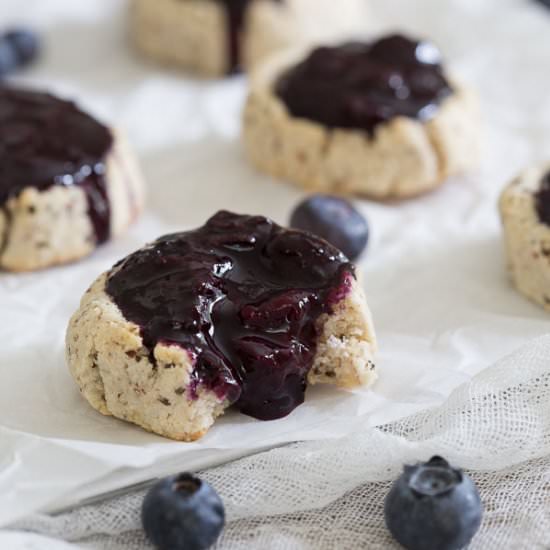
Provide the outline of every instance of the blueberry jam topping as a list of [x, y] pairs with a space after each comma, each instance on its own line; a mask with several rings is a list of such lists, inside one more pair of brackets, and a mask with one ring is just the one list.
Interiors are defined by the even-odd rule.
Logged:
[[[242, 34], [245, 23], [248, 6], [252, 0], [217, 0], [224, 5], [227, 15], [228, 43], [230, 62], [229, 69], [229, 73], [233, 73], [239, 71], [241, 67], [241, 44]], [[275, 2], [279, 2], [282, 0], [271, 0]]]
[[221, 211], [198, 230], [165, 236], [128, 257], [114, 267], [106, 283], [106, 290], [128, 320], [140, 326], [144, 345], [152, 351], [157, 343], [172, 344], [185, 348], [194, 362], [193, 382], [188, 390], [188, 397], [195, 398], [201, 385], [227, 399], [245, 414], [266, 420], [283, 417], [303, 402], [307, 377], [316, 350], [317, 330], [315, 322], [348, 294], [355, 270], [342, 253], [322, 239], [301, 231], [284, 229], [265, 217], [244, 216]]
[[535, 196], [535, 203], [539, 219], [543, 223], [550, 226], [550, 172], [545, 174], [541, 182], [539, 190]]
[[0, 206], [21, 193], [27, 186], [43, 190], [55, 185], [78, 185], [85, 191], [88, 202], [88, 211], [95, 233], [96, 242], [101, 243], [108, 239], [110, 226], [110, 209], [104, 176], [105, 168], [105, 158], [112, 145], [112, 137], [108, 129], [80, 110], [71, 102], [61, 100], [48, 94], [0, 86]]
[[283, 74], [275, 86], [275, 91], [293, 116], [312, 120], [330, 128], [361, 129], [372, 135], [377, 126], [398, 116], [403, 116], [424, 121], [433, 118], [440, 102], [454, 92], [444, 76], [439, 50], [429, 42], [412, 40], [401, 35], [392, 35], [371, 43], [349, 43], [335, 47], [322, 47], [315, 50], [302, 62]]

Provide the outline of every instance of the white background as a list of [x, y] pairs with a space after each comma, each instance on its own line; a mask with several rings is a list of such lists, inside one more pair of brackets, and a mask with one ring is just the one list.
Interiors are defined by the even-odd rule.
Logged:
[[110, 474], [103, 483], [86, 488], [86, 494], [125, 481], [144, 479], [169, 470], [202, 466], [253, 449], [299, 439], [341, 436], [362, 425], [376, 425], [441, 402], [454, 387], [529, 340], [548, 331], [547, 315], [512, 291], [506, 275], [496, 201], [502, 186], [527, 164], [550, 158], [550, 13], [529, 0], [373, 0], [373, 21], [366, 22], [371, 30], [405, 28], [437, 41], [453, 72], [480, 91], [486, 136], [485, 160], [480, 172], [469, 178], [452, 181], [432, 195], [401, 204], [385, 205], [356, 201], [372, 223], [372, 240], [361, 265], [365, 272], [365, 285], [380, 341], [380, 383], [370, 392], [309, 391], [307, 403], [286, 419], [265, 424], [230, 413], [198, 444], [184, 444], [167, 441], [94, 412], [80, 397], [64, 363], [63, 338], [67, 322], [89, 282], [123, 255], [165, 232], [197, 226], [218, 209], [227, 208], [243, 213], [266, 214], [285, 224], [293, 205], [303, 196], [298, 190], [254, 173], [244, 162], [239, 140], [240, 110], [246, 91], [244, 78], [211, 83], [198, 82], [142, 63], [128, 49], [122, 0], [0, 0], [0, 23], [30, 22], [45, 31], [44, 57], [36, 67], [16, 79], [72, 97], [105, 121], [124, 129], [137, 150], [150, 188], [147, 213], [125, 236], [78, 264], [31, 275], [0, 275], [0, 524], [5, 524], [37, 508], [77, 497], [76, 488]]

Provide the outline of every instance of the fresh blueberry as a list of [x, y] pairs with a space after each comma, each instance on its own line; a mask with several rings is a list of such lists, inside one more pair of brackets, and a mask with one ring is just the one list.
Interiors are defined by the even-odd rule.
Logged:
[[35, 60], [39, 52], [40, 46], [38, 35], [31, 30], [24, 28], [14, 28], [5, 33], [4, 37], [11, 45], [16, 55], [18, 63], [21, 66], [28, 64]]
[[405, 467], [404, 472], [393, 485], [385, 500], [385, 517], [388, 528], [396, 540], [408, 550], [458, 550], [468, 544], [480, 527], [483, 509], [479, 494], [473, 481], [459, 469], [452, 468], [447, 461], [439, 457], [433, 457], [428, 463]]
[[145, 497], [142, 508], [142, 521], [145, 532], [152, 543], [160, 550], [203, 550], [209, 548], [215, 543], [224, 527], [225, 519], [224, 507], [220, 497], [209, 484], [190, 474], [184, 473], [163, 479], [151, 488]]
[[348, 201], [337, 197], [325, 195], [313, 195], [305, 200], [296, 207], [291, 216], [290, 225], [294, 228], [308, 231], [323, 238], [343, 252], [349, 259], [353, 260], [357, 258], [365, 248], [368, 242], [369, 230], [367, 221], [357, 209]]
[[0, 36], [0, 78], [10, 73], [15, 70], [18, 66], [19, 62], [18, 61], [17, 55], [10, 41], [4, 36]]

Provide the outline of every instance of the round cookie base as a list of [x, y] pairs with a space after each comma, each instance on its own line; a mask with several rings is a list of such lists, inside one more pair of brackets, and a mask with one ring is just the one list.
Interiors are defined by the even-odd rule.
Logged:
[[[103, 273], [85, 294], [78, 310], [71, 319], [66, 335], [66, 355], [69, 369], [83, 396], [91, 406], [100, 412], [135, 424], [153, 433], [179, 441], [194, 441], [204, 435], [229, 406], [228, 402], [203, 386], [190, 391], [193, 369], [192, 359], [184, 348], [158, 343], [152, 351], [143, 345], [139, 327], [125, 319], [119, 309], [104, 290], [108, 273]], [[376, 341], [371, 317], [363, 291], [354, 279], [350, 293], [336, 306], [333, 313], [323, 315], [318, 321], [319, 339], [315, 356], [308, 378], [308, 384], [332, 384], [343, 388], [366, 387], [374, 383], [377, 377], [374, 360]]]
[[313, 121], [293, 117], [273, 90], [277, 77], [303, 55], [303, 51], [284, 55], [272, 60], [254, 74], [250, 92], [245, 108], [243, 124], [243, 138], [247, 158], [259, 171], [300, 186], [309, 191], [363, 196], [379, 200], [411, 198], [429, 192], [440, 186], [447, 178], [467, 173], [478, 167], [481, 149], [478, 105], [475, 95], [467, 89], [455, 85], [455, 93], [443, 102], [434, 118], [426, 122], [404, 117], [398, 117], [377, 127], [372, 137], [361, 130], [329, 129]]
[[[84, 191], [77, 186], [66, 186], [54, 185], [44, 190], [28, 187], [17, 196], [8, 200], [0, 209], [0, 269], [16, 272], [33, 271], [75, 261], [91, 254], [96, 247], [96, 239], [88, 211], [87, 198]], [[143, 209], [144, 197], [144, 186], [140, 172], [134, 157], [121, 133], [115, 131], [113, 146], [107, 156], [105, 177], [111, 211], [110, 222], [110, 236], [115, 237], [121, 234]]]

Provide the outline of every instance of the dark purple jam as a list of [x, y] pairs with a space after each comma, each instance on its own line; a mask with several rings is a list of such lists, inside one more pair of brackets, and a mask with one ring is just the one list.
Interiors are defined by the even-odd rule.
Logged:
[[398, 116], [403, 116], [426, 121], [433, 117], [440, 103], [454, 92], [444, 76], [439, 50], [429, 42], [415, 41], [399, 35], [392, 35], [371, 43], [349, 43], [335, 47], [322, 47], [315, 50], [302, 62], [285, 73], [275, 85], [275, 91], [293, 116], [312, 120], [330, 128], [361, 129], [372, 135], [377, 126]]
[[110, 209], [104, 175], [105, 171], [105, 158], [112, 145], [112, 137], [108, 129], [77, 108], [74, 103], [61, 100], [49, 94], [0, 86], [0, 206], [30, 186], [43, 191], [53, 185], [80, 185], [85, 192], [88, 200], [88, 212], [94, 228], [97, 244], [108, 240], [110, 229]]
[[283, 417], [303, 402], [307, 377], [316, 349], [317, 319], [347, 295], [355, 270], [342, 253], [322, 239], [301, 231], [284, 229], [265, 217], [243, 216], [221, 211], [198, 230], [165, 236], [131, 255], [115, 266], [107, 281], [106, 290], [127, 319], [140, 326], [144, 344], [151, 351], [158, 342], [178, 345], [186, 349], [194, 361], [194, 379], [187, 396], [194, 397], [197, 388], [202, 385], [214, 391], [221, 398], [226, 398], [245, 414], [265, 420]]
[[545, 175], [541, 181], [539, 189], [535, 196], [535, 202], [536, 208], [538, 215], [540, 221], [545, 224], [550, 226], [550, 172]]
[[[252, 0], [217, 0], [224, 5], [227, 15], [228, 33], [229, 45], [228, 43], [229, 53], [229, 73], [238, 72], [241, 68], [241, 45], [242, 33], [245, 25], [248, 6]], [[271, 0], [279, 3], [282, 0]]]

